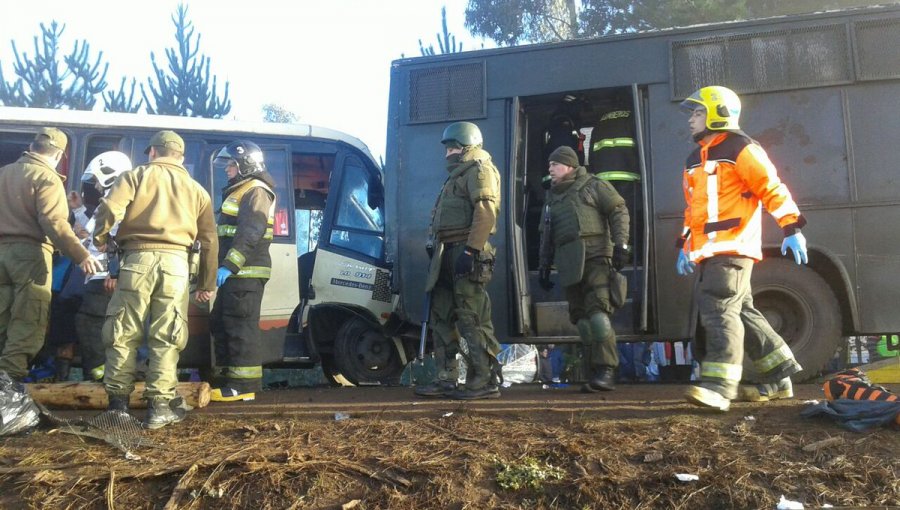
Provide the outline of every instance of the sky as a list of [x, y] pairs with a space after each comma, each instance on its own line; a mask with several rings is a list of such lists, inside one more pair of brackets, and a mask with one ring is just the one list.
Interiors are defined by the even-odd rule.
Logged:
[[[210, 72], [217, 77], [220, 96], [227, 80], [232, 109], [227, 118], [245, 121], [261, 121], [263, 104], [275, 103], [299, 116], [298, 122], [341, 130], [364, 141], [377, 159], [385, 154], [390, 62], [399, 58], [420, 56], [419, 39], [438, 50], [437, 35], [441, 30], [441, 6], [447, 7], [448, 30], [468, 50], [494, 46], [492, 42], [471, 37], [464, 27], [464, 11], [468, 0], [188, 0], [188, 17], [200, 38], [200, 52], [211, 58]], [[87, 40], [94, 60], [101, 50], [104, 61], [109, 63], [108, 90], [118, 90], [121, 76], [134, 77], [144, 84], [153, 72], [149, 53], [154, 52], [158, 66], [167, 65], [165, 50], [176, 45], [173, 17], [180, 0], [32, 0], [0, 15], [0, 65], [7, 80], [12, 82], [14, 57], [10, 40], [14, 40], [20, 53], [34, 54], [33, 38], [41, 33], [39, 24], [55, 21], [66, 26], [60, 42], [60, 54], [69, 54], [77, 40]]]

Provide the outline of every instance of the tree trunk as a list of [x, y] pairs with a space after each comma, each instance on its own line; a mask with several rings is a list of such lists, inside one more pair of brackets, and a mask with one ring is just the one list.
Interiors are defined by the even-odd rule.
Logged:
[[[26, 384], [27, 393], [36, 401], [51, 409], [106, 409], [109, 401], [103, 384], [90, 382], [65, 382], [63, 383], [48, 383]], [[208, 405], [210, 397], [210, 385], [205, 382], [179, 382], [176, 387], [176, 393], [184, 398], [187, 404], [196, 408], [204, 407]], [[129, 407], [134, 408], [146, 408], [146, 402], [142, 397], [145, 386], [144, 382], [138, 382], [130, 397]]]

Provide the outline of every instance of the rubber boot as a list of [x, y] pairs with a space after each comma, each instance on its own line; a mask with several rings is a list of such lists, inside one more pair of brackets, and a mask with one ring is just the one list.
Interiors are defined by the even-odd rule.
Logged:
[[429, 397], [449, 397], [456, 391], [457, 386], [455, 382], [438, 380], [426, 386], [417, 386], [414, 391], [414, 394], [418, 396]]
[[777, 382], [760, 384], [753, 386], [740, 386], [737, 400], [748, 402], [764, 402], [772, 400], [785, 399], [793, 398], [792, 383], [789, 376]]
[[587, 384], [591, 389], [597, 391], [611, 391], [615, 389], [615, 368], [608, 366], [600, 366], [594, 373], [594, 375]]
[[177, 407], [173, 408], [170, 404], [170, 399], [156, 397], [152, 399], [148, 402], [148, 411], [147, 416], [144, 422], [144, 427], [152, 430], [161, 428], [171, 424], [180, 422], [186, 417], [186, 413], [183, 408]]
[[110, 394], [108, 397], [108, 404], [107, 411], [121, 411], [127, 413], [129, 412], [129, 397], [126, 395], [114, 395]]

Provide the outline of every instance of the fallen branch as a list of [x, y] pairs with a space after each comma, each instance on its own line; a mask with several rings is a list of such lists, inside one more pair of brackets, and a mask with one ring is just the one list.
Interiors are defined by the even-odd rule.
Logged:
[[176, 510], [181, 497], [187, 492], [187, 487], [189, 483], [198, 469], [198, 464], [194, 463], [181, 477], [172, 492], [172, 493], [163, 510]]
[[95, 462], [76, 462], [78, 463], [62, 464], [48, 464], [25, 466], [0, 467], [0, 475], [11, 474], [17, 474], [29, 472], [48, 470], [61, 470], [96, 464]]

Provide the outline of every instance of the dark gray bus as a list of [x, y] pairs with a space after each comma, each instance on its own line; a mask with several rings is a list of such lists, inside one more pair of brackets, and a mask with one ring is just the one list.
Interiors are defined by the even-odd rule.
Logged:
[[392, 64], [386, 171], [387, 215], [398, 220], [388, 226], [388, 259], [395, 264], [394, 283], [401, 295], [399, 314], [412, 324], [421, 320], [424, 278], [428, 265], [424, 248], [431, 207], [445, 176], [440, 134], [447, 124], [460, 119], [477, 123], [504, 181], [503, 212], [495, 238], [499, 261], [490, 287], [497, 333], [503, 343], [556, 343], [576, 341], [559, 288], [545, 293], [537, 284], [538, 225], [544, 192], [539, 184], [547, 171], [545, 144], [555, 112], [564, 104], [578, 109], [584, 127], [624, 100], [633, 111], [641, 183], [637, 197], [642, 228], [631, 233], [639, 248], [629, 272], [631, 301], [613, 318], [621, 341], [690, 339], [696, 334], [696, 312], [692, 308], [693, 281], [676, 276], [674, 241], [681, 231], [684, 205], [681, 186], [682, 164], [693, 147], [679, 102], [699, 87], [712, 84], [732, 87], [743, 100], [742, 128], [764, 146], [808, 219], [809, 267], [800, 267], [780, 255], [781, 232], [767, 214], [763, 229], [765, 260], [757, 265], [753, 278], [755, 304], [790, 344], [809, 378], [819, 372], [840, 348], [842, 336], [900, 331], [900, 235], [900, 168], [895, 145], [900, 136], [900, 7], [877, 7], [605, 37], [399, 60]]

